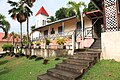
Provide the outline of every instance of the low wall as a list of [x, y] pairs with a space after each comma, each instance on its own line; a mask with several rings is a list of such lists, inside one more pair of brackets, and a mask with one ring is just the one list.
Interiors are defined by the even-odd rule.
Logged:
[[[48, 57], [53, 57], [62, 56], [71, 55], [72, 51], [73, 50], [60, 49], [32, 49], [31, 51], [32, 55], [35, 55], [40, 56], [45, 58]], [[29, 54], [29, 49], [24, 49], [24, 54], [30, 55]]]
[[117, 61], [120, 61], [120, 31], [116, 31], [118, 32], [106, 32], [102, 33], [101, 38], [102, 47], [102, 51], [101, 58], [104, 59], [113, 59]]

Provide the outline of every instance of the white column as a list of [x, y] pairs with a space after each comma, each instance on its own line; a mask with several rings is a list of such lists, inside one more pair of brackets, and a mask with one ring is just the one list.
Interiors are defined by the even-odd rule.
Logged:
[[64, 33], [64, 22], [62, 22], [62, 33]]
[[80, 8], [81, 17], [81, 21], [82, 33], [82, 48], [84, 48], [84, 32], [83, 19], [83, 8], [84, 7]]
[[48, 34], [49, 36], [50, 34], [50, 27], [49, 25]]
[[72, 51], [71, 55], [75, 54], [74, 53], [75, 47], [75, 33], [73, 33], [72, 38]]

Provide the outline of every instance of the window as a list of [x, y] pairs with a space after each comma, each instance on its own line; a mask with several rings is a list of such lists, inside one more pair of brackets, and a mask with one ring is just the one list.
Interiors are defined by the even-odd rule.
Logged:
[[59, 27], [58, 28], [58, 33], [62, 33], [63, 31], [62, 30], [62, 26], [61, 26]]
[[43, 20], [42, 24], [45, 25], [46, 25], [46, 20]]
[[44, 32], [44, 36], [48, 35], [48, 30], [45, 30]]
[[52, 28], [51, 34], [55, 34], [54, 28]]
[[44, 21], [43, 19], [42, 25], [44, 25]]

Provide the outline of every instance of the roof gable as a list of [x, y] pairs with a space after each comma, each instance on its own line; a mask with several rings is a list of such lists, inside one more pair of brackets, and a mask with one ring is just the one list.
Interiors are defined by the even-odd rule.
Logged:
[[46, 16], [49, 16], [47, 12], [44, 8], [43, 6], [42, 6], [35, 16], [38, 16], [36, 15], [42, 14]]

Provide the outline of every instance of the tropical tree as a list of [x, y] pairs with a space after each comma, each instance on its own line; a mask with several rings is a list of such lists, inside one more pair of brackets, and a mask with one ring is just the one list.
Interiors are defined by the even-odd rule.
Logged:
[[79, 8], [83, 6], [83, 7], [87, 7], [86, 6], [84, 2], [78, 2], [78, 3], [74, 1], [69, 1], [67, 4], [68, 6], [72, 8], [75, 12], [75, 13], [79, 21], [80, 19], [80, 9]]
[[13, 7], [13, 8], [9, 10], [9, 14], [11, 14], [11, 16], [13, 19], [17, 18], [17, 20], [20, 24], [20, 35], [21, 33], [20, 37], [21, 41], [20, 39], [21, 43], [21, 51], [22, 49], [22, 23], [26, 21], [27, 18], [27, 29], [28, 41], [29, 43], [29, 27], [28, 29], [29, 25], [28, 27], [29, 23], [29, 18], [28, 17], [32, 14], [32, 10], [31, 12], [30, 7], [34, 6], [33, 5], [33, 2], [35, 2], [35, 0], [20, 0], [19, 2], [15, 2], [8, 0], [8, 3], [11, 4], [9, 5]]
[[84, 11], [85, 12], [97, 10], [97, 9], [91, 1], [90, 3], [89, 3], [87, 8], [84, 8], [83, 12]]
[[4, 19], [6, 18], [4, 15], [0, 14], [0, 28], [2, 28], [5, 33], [4, 37], [2, 39], [8, 38], [7, 37], [8, 32], [10, 29], [10, 23]]
[[67, 14], [66, 16], [67, 12], [67, 8], [62, 7], [61, 9], [60, 7], [60, 9], [56, 11], [55, 15], [57, 20], [65, 18], [67, 18]]
[[11, 32], [8, 38], [8, 39], [12, 38], [12, 44], [14, 47], [14, 40], [16, 37], [14, 32]]
[[71, 17], [75, 15], [75, 13], [72, 8], [67, 8], [64, 7], [60, 8], [60, 9], [56, 11], [55, 15], [57, 20], [66, 18]]
[[56, 18], [53, 16], [51, 16], [47, 19], [49, 19], [48, 23], [56, 21]]
[[15, 2], [8, 0], [8, 2], [10, 5], [10, 6], [14, 7], [8, 11], [12, 18], [12, 19], [16, 19], [17, 17], [17, 20], [20, 24], [20, 36], [21, 48], [22, 51], [22, 23], [26, 21], [26, 17], [24, 9], [23, 4], [19, 4], [22, 2]]
[[25, 4], [26, 4], [25, 8], [25, 12], [27, 19], [26, 17], [27, 21], [27, 44], [28, 46], [30, 42], [29, 33], [29, 18], [32, 14], [33, 12], [29, 9], [34, 5], [32, 4], [36, 1], [34, 0], [25, 0], [27, 1], [24, 0]]
[[35, 29], [35, 25], [34, 25], [32, 26], [31, 27], [31, 32]]

